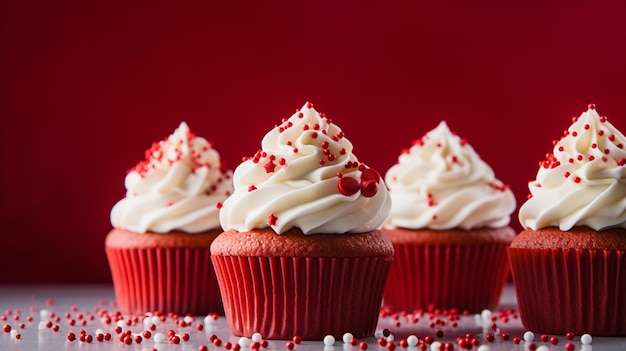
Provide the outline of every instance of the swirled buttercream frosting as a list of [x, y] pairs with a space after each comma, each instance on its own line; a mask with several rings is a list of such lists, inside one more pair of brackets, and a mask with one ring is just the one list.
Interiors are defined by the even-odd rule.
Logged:
[[610, 228], [626, 228], [626, 137], [612, 125], [605, 116], [600, 116], [591, 103], [587, 110], [578, 117], [573, 117], [571, 125], [555, 143], [552, 152], [546, 155], [546, 160], [541, 162], [535, 179], [529, 183], [530, 198], [520, 207], [519, 219], [523, 228], [537, 229], [554, 226], [563, 231], [569, 230], [575, 226], [586, 226], [598, 231]]
[[397, 163], [387, 171], [385, 178], [392, 200], [392, 207], [384, 225], [389, 228], [398, 227], [410, 229], [421, 229], [426, 228], [440, 230], [459, 228], [467, 230], [486, 227], [497, 228], [508, 225], [511, 213], [515, 210], [516, 204], [515, 198], [509, 187], [496, 178], [491, 167], [483, 161], [468, 142], [451, 131], [444, 120], [436, 128], [428, 132], [421, 138], [414, 141], [410, 148], [404, 150], [400, 155]]
[[368, 232], [379, 227], [389, 211], [390, 201], [384, 181], [375, 170], [358, 161], [350, 141], [344, 136], [344, 132], [324, 114], [316, 111], [311, 103], [305, 103], [303, 107], [277, 125], [263, 137], [260, 148], [253, 156], [244, 158], [243, 162], [235, 169], [233, 179], [235, 192], [223, 203], [220, 213], [220, 223], [225, 230], [233, 229], [241, 232], [256, 229], [271, 227], [276, 233], [281, 234], [296, 226], [305, 234], [335, 234]]
[[182, 122], [178, 128], [167, 138], [159, 142], [155, 142], [145, 153], [145, 159], [129, 170], [125, 178], [126, 196], [113, 206], [110, 216], [112, 225], [116, 228], [124, 229], [140, 233], [150, 232], [165, 233], [172, 231], [180, 231], [190, 233], [197, 233], [219, 228], [219, 210], [216, 205], [225, 199], [232, 191], [232, 172], [221, 162], [219, 154], [209, 141], [192, 133], [186, 123]]

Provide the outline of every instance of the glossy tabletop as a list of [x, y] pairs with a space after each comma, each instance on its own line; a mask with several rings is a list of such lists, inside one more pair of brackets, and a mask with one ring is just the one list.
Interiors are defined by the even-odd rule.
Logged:
[[[562, 335], [545, 335], [535, 334], [533, 341], [524, 341], [526, 331], [519, 320], [513, 286], [506, 286], [499, 309], [478, 314], [459, 314], [457, 320], [444, 313], [381, 314], [376, 335], [346, 344], [340, 337], [336, 340], [304, 341], [296, 344], [289, 340], [271, 340], [254, 343], [251, 339], [235, 337], [230, 333], [224, 316], [199, 316], [175, 319], [175, 316], [133, 318], [121, 315], [117, 317], [113, 289], [111, 285], [12, 286], [0, 286], [0, 350], [79, 350], [83, 351], [96, 350], [180, 350], [212, 350], [219, 351], [255, 349], [271, 351], [295, 350], [304, 351], [322, 350], [327, 351], [395, 350], [419, 351], [421, 343], [425, 343], [423, 348], [429, 350], [564, 350], [626, 350], [626, 338], [612, 337], [593, 337], [590, 345], [583, 344], [579, 335], [570, 340]], [[412, 346], [416, 336], [418, 341], [418, 346]]]

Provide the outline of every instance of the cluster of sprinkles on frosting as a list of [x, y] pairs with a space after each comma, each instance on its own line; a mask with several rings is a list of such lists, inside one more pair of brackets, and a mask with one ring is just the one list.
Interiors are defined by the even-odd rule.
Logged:
[[[317, 146], [322, 149], [324, 157], [319, 159], [319, 164], [324, 166], [328, 162], [332, 163], [337, 159], [337, 155], [344, 155], [346, 152], [345, 148], [340, 148], [333, 150], [327, 138], [322, 138], [320, 134], [326, 136], [336, 143], [344, 137], [344, 133], [331, 122], [333, 121], [320, 111], [319, 115], [325, 123], [321, 125], [318, 123], [307, 123], [302, 126], [302, 132], [308, 134], [310, 141], [318, 140]], [[270, 154], [260, 149], [251, 157], [244, 157], [243, 161], [251, 160], [252, 162], [261, 164], [267, 173], [271, 173], [275, 172], [277, 167], [287, 168], [287, 160], [283, 157], [278, 158], [275, 154]], [[294, 123], [288, 118], [283, 118], [281, 123], [273, 128], [280, 134], [287, 132], [294, 127]], [[285, 145], [291, 148], [293, 154], [297, 154], [301, 151], [294, 144], [293, 140], [286, 140]], [[296, 114], [299, 119], [304, 119], [305, 116], [301, 109], [296, 109]], [[309, 110], [313, 108], [313, 104], [307, 101], [306, 106]], [[336, 133], [332, 134], [336, 130]]]
[[[582, 164], [598, 160], [605, 164], [609, 167], [615, 165], [624, 167], [626, 164], [626, 157], [616, 158], [612, 156], [611, 148], [623, 150], [624, 146], [616, 135], [606, 128], [605, 124], [609, 121], [606, 116], [599, 116], [599, 124], [596, 123], [592, 124], [587, 123], [582, 126], [582, 134], [594, 133], [594, 135], [586, 135], [587, 141], [580, 139], [584, 137], [577, 131], [580, 117], [574, 116], [572, 119], [572, 124], [563, 134], [559, 140], [553, 140], [554, 149], [552, 153], [547, 153], [544, 161], [539, 162], [540, 168], [547, 169], [552, 169], [562, 166], [561, 160], [565, 160], [570, 164]], [[584, 142], [588, 147], [580, 148], [576, 148], [583, 151], [576, 154], [570, 154], [570, 151], [562, 143], [570, 140]], [[571, 171], [564, 171], [562, 176], [576, 183], [580, 183], [583, 179], [578, 176], [572, 176]], [[588, 112], [596, 109], [595, 104], [591, 103], [588, 106]], [[536, 183], [535, 187], [542, 187], [541, 183]], [[529, 199], [532, 195], [533, 194], [529, 194]]]
[[[251, 162], [261, 168], [266, 175], [289, 169], [290, 161], [313, 154], [320, 154], [321, 158], [317, 162], [320, 167], [339, 165], [343, 162], [342, 170], [336, 173], [338, 193], [345, 196], [351, 196], [359, 192], [365, 197], [372, 197], [377, 194], [381, 176], [377, 171], [349, 157], [345, 160], [349, 151], [343, 142], [349, 143], [345, 138], [344, 132], [333, 123], [331, 119], [322, 112], [314, 111], [312, 103], [307, 102], [302, 108], [298, 108], [291, 117], [282, 119], [280, 124], [276, 125], [268, 134], [276, 137], [278, 145], [272, 145], [276, 150], [258, 149], [254, 155], [243, 157], [241, 162]], [[267, 217], [266, 224], [273, 227], [279, 218], [273, 213]], [[246, 186], [249, 193], [258, 189], [258, 184], [250, 184]], [[360, 171], [360, 176], [351, 176], [356, 171]], [[314, 147], [317, 151], [312, 151], [310, 147]], [[221, 208], [222, 203], [217, 206]]]
[[[222, 174], [217, 180], [217, 184], [230, 178], [229, 170], [225, 162], [221, 160], [220, 164], [211, 164], [211, 154], [215, 152], [213, 142], [207, 141], [193, 133], [185, 122], [181, 122], [177, 130], [171, 135], [158, 142], [154, 142], [150, 148], [145, 151], [145, 159], [139, 162], [133, 167], [126, 172], [129, 173], [133, 172], [139, 174], [141, 178], [145, 178], [151, 171], [162, 171], [166, 172], [176, 163], [181, 163], [187, 166], [193, 175], [200, 168], [216, 169]], [[206, 190], [206, 195], [210, 195], [217, 189], [217, 185], [215, 184]]]

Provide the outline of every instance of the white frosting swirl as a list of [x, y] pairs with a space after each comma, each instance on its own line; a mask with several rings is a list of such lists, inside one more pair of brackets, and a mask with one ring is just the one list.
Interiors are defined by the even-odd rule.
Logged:
[[154, 144], [146, 152], [146, 158], [129, 171], [125, 179], [126, 197], [113, 206], [110, 217], [112, 225], [116, 228], [124, 229], [139, 233], [151, 232], [158, 233], [165, 233], [176, 230], [191, 233], [196, 233], [219, 228], [219, 211], [216, 204], [224, 200], [232, 191], [232, 172], [226, 169], [221, 162], [219, 154], [206, 139], [194, 135], [183, 121], [171, 136], [160, 142]]
[[560, 140], [554, 145], [553, 152], [547, 155], [547, 159], [541, 163], [535, 180], [529, 183], [531, 197], [520, 207], [519, 220], [524, 228], [538, 229], [553, 226], [565, 231], [575, 226], [587, 226], [597, 231], [617, 227], [626, 228], [626, 137], [604, 117], [600, 117], [592, 103], [587, 110], [578, 117], [573, 117], [573, 122]]
[[[266, 134], [262, 140], [261, 147], [254, 156], [243, 161], [233, 172], [234, 192], [224, 203], [220, 213], [221, 226], [226, 230], [248, 231], [257, 228], [271, 227], [276, 233], [281, 234], [294, 227], [300, 228], [305, 234], [328, 233], [352, 233], [367, 232], [379, 227], [389, 211], [390, 201], [384, 182], [378, 173], [360, 163], [352, 152], [353, 146], [344, 136], [340, 128], [314, 109], [309, 102]], [[378, 179], [367, 181], [373, 173]]]
[[439, 125], [420, 139], [415, 141], [411, 147], [400, 155], [397, 163], [389, 169], [385, 176], [392, 200], [392, 207], [389, 215], [385, 222], [385, 227], [401, 227], [411, 229], [428, 228], [438, 230], [461, 228], [466, 230], [485, 227], [498, 228], [508, 225], [511, 213], [515, 210], [516, 202], [512, 191], [494, 176], [494, 172], [488, 164], [484, 162], [467, 142], [451, 131], [443, 120]]

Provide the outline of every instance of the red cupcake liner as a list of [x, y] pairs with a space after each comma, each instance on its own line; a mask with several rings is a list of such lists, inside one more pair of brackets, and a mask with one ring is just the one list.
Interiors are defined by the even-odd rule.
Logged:
[[373, 336], [377, 325], [385, 282], [388, 274], [392, 259], [388, 257], [348, 258], [245, 257], [232, 256], [212, 256], [213, 262], [221, 289], [227, 322], [232, 333], [237, 336], [250, 336], [257, 332], [267, 339], [290, 339], [297, 335], [306, 340], [321, 340], [327, 335], [333, 335], [338, 338], [348, 331], [358, 338]]
[[562, 250], [509, 248], [509, 254], [512, 274], [519, 306], [521, 319], [525, 328], [541, 333], [562, 334], [572, 332], [578, 335], [586, 333], [599, 336], [626, 336], [626, 259], [624, 251], [611, 250], [566, 249]]
[[200, 315], [211, 313], [223, 314], [223, 308], [219, 288], [212, 265], [209, 248], [164, 248], [142, 249], [116, 249], [107, 247], [105, 250], [109, 261], [117, 303], [121, 312], [134, 315], [142, 315], [148, 312], [155, 312]]
[[509, 269], [506, 250], [509, 244], [459, 245], [424, 245], [394, 244], [395, 256], [384, 293], [384, 306], [395, 311], [410, 311], [433, 308], [449, 309], [454, 308], [471, 312], [479, 312], [485, 309], [494, 309], [498, 307], [499, 300], [508, 277]]

